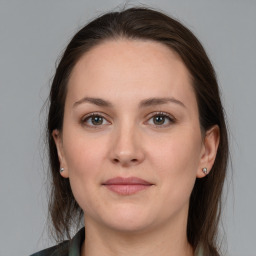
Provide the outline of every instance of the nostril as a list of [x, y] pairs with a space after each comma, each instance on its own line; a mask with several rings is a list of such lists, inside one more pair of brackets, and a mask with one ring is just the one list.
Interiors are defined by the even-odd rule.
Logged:
[[[132, 159], [128, 161], [124, 161], [124, 162], [129, 163], [127, 162], [133, 163], [137, 163], [138, 161], [139, 160], [135, 158], [133, 159]], [[118, 158], [114, 158], [113, 161], [114, 163], [118, 163], [123, 162], [122, 160], [121, 162]]]

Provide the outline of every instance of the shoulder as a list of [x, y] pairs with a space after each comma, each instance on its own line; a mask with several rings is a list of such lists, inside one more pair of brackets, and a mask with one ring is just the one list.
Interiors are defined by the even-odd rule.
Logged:
[[202, 246], [198, 246], [195, 251], [195, 256], [203, 256], [204, 254], [203, 255], [203, 250]]
[[80, 250], [83, 242], [85, 238], [85, 231], [84, 226], [83, 228], [79, 230], [75, 236], [70, 240], [63, 241], [63, 242], [57, 245], [43, 250], [35, 253], [29, 256], [67, 256], [70, 254], [72, 254], [74, 256], [80, 256]]
[[43, 250], [42, 250], [31, 255], [30, 256], [62, 256], [68, 256], [68, 241], [65, 241], [60, 244]]

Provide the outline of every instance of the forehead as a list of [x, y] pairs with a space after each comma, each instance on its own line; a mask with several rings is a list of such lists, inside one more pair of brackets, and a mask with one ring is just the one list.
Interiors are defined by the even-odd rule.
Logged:
[[84, 96], [102, 97], [102, 95], [109, 97], [113, 97], [117, 92], [122, 91], [123, 95], [118, 95], [128, 99], [136, 95], [140, 95], [146, 98], [154, 96], [158, 97], [166, 96], [184, 98], [188, 96], [195, 97], [189, 72], [178, 54], [166, 46], [160, 43], [152, 41], [147, 41], [120, 39], [118, 40], [106, 41], [96, 46], [82, 56], [73, 69], [70, 78], [68, 88], [68, 95], [75, 99]]

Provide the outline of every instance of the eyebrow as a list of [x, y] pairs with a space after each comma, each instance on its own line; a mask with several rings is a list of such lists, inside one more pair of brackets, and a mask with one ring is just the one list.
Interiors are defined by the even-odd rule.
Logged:
[[[161, 105], [169, 103], [174, 103], [186, 108], [186, 106], [180, 101], [172, 97], [170, 98], [151, 98], [140, 101], [139, 108], [143, 108], [152, 106]], [[109, 107], [109, 108], [113, 107], [113, 104], [110, 102], [106, 100], [104, 100], [100, 98], [85, 97], [81, 99], [73, 104], [73, 108], [83, 103], [89, 103], [102, 107]]]

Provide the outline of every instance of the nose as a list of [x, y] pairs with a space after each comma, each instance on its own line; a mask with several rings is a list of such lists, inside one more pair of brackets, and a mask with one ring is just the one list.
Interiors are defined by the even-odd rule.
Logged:
[[134, 127], [128, 126], [130, 127], [117, 128], [113, 137], [112, 142], [112, 147], [110, 151], [110, 158], [112, 162], [112, 163], [126, 167], [137, 165], [144, 161], [145, 155], [143, 148], [143, 144], [142, 137], [137, 129]]

